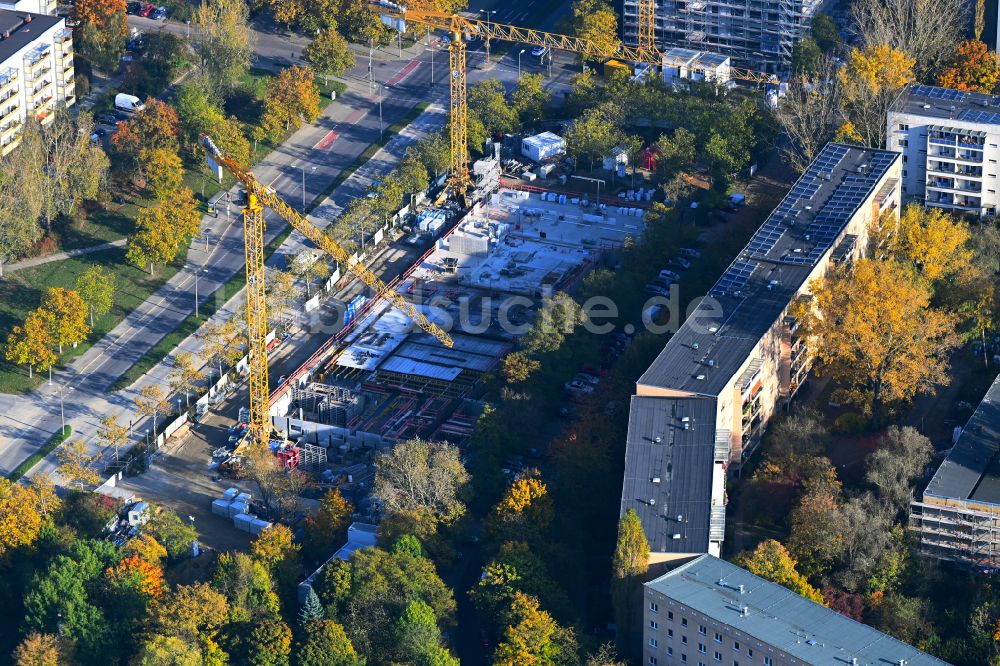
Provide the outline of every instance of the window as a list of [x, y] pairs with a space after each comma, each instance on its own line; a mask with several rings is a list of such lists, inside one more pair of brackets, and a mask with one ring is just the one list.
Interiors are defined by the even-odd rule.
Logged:
[[687, 627], [688, 623], [686, 618], [681, 618], [682, 627]]
[[699, 625], [698, 632], [702, 635], [707, 635], [707, 629], [704, 625]]
[[910, 130], [908, 124], [899, 124], [899, 130], [904, 131]]
[[650, 602], [649, 608], [652, 613], [658, 613], [658, 604], [655, 602]]
[[666, 649], [667, 651], [667, 656], [672, 656], [673, 654], [673, 648], [668, 646]]
[[668, 611], [667, 617], [668, 615], [668, 620], [673, 621], [674, 617], [673, 618], [673, 613], [672, 611]]
[[649, 646], [653, 648], [657, 648], [658, 646], [658, 642], [656, 638], [650, 638], [649, 641]]
[[706, 654], [707, 653], [707, 649], [705, 645], [700, 643], [698, 645], [698, 652], [702, 654]]
[[687, 645], [688, 640], [686, 635], [681, 636], [681, 640], [682, 644]]
[[714, 638], [715, 642], [720, 643], [722, 643], [723, 638], [721, 634], [719, 632], [715, 632]]
[[907, 170], [903, 169], [902, 172], [903, 177], [906, 177], [907, 175]]
[[673, 630], [668, 628], [667, 632], [668, 638], [672, 638], [673, 636]]
[[717, 651], [714, 654], [714, 656], [715, 660], [721, 662], [722, 660], [722, 656], [721, 652]]
[[681, 657], [681, 661], [684, 663], [688, 662], [687, 661], [687, 656], [686, 654], [682, 654]]
[[771, 658], [766, 656], [764, 658], [764, 666], [773, 666], [773, 663]]
[[740, 652], [740, 643], [738, 642], [734, 642], [733, 650], [738, 652], [739, 650]]
[[649, 666], [657, 666], [657, 658], [654, 656], [650, 656], [649, 659]]
[[903, 163], [906, 163], [908, 159], [908, 158], [905, 154], [903, 157]]
[[651, 630], [655, 630], [654, 631], [658, 629], [658, 623], [654, 620], [650, 620], [649, 625]]
[[753, 652], [752, 648], [748, 648], [747, 653], [748, 653], [748, 657], [751, 658], [753, 657]]

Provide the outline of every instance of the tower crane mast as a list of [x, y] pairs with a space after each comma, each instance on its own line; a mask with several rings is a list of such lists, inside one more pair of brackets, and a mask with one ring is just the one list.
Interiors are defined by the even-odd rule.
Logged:
[[262, 184], [249, 169], [226, 156], [219, 150], [209, 137], [205, 136], [201, 141], [209, 165], [221, 181], [223, 169], [233, 175], [247, 190], [247, 203], [243, 211], [247, 291], [248, 355], [250, 395], [249, 442], [266, 445], [271, 434], [270, 405], [266, 341], [267, 320], [264, 254], [265, 208], [272, 210], [313, 243], [345, 267], [378, 295], [402, 311], [421, 328], [447, 347], [451, 347], [453, 342], [448, 333], [430, 321], [410, 303], [354, 258], [342, 247], [289, 206], [273, 189]]

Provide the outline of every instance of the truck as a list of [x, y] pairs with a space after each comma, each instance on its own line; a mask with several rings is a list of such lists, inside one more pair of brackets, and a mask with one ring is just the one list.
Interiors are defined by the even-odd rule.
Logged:
[[136, 113], [144, 110], [145, 106], [137, 96], [124, 93], [118, 93], [115, 97], [115, 108], [120, 111], [123, 111], [127, 113]]

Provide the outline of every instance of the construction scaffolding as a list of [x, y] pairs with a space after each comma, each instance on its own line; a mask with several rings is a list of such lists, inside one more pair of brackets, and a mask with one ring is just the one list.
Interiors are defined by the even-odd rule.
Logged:
[[365, 401], [364, 395], [355, 390], [341, 386], [313, 382], [302, 388], [294, 388], [290, 411], [299, 415], [306, 420], [318, 422], [342, 427], [364, 409]]
[[913, 501], [911, 505], [909, 527], [918, 535], [921, 551], [935, 558], [979, 566], [995, 567], [1000, 565], [1000, 514], [959, 506]]
[[[789, 69], [795, 43], [808, 33], [812, 18], [821, 3], [817, 0], [681, 0], [677, 2], [659, 2], [655, 10], [654, 35], [656, 45], [663, 50], [674, 46], [729, 55], [735, 64], [773, 73], [780, 73]], [[623, 0], [625, 43], [638, 44], [648, 29], [639, 27], [648, 14], [647, 0]]]

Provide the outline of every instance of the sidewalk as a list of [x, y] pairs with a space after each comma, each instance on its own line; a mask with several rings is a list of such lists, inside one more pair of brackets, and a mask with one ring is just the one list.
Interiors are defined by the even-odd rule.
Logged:
[[128, 240], [123, 238], [114, 241], [83, 248], [49, 254], [24, 260], [3, 266], [3, 272], [6, 273], [14, 272], [52, 262], [93, 253], [125, 245]]

